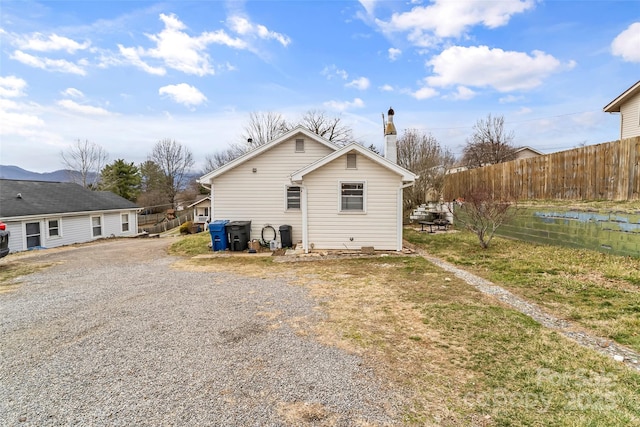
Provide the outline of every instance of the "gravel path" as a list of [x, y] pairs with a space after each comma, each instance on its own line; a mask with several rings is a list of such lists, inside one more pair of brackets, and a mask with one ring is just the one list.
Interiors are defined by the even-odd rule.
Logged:
[[421, 256], [441, 268], [454, 274], [483, 293], [491, 295], [522, 313], [529, 316], [544, 326], [558, 332], [581, 345], [599, 352], [640, 371], [640, 354], [630, 349], [615, 343], [609, 339], [595, 336], [580, 329], [573, 323], [556, 317], [546, 312], [536, 305], [521, 298], [487, 280], [472, 274], [440, 259], [427, 254], [422, 251], [417, 251]]
[[54, 266], [23, 278], [23, 284], [15, 290], [0, 295], [0, 426], [106, 425], [121, 426], [205, 425], [209, 426], [399, 425], [387, 393], [358, 357], [319, 343], [299, 331], [301, 323], [311, 325], [321, 319], [315, 303], [302, 287], [288, 285], [284, 280], [248, 278], [230, 274], [179, 271], [170, 268], [175, 259], [164, 254], [169, 238], [106, 242], [73, 249], [45, 251], [31, 258], [39, 262], [56, 262]]

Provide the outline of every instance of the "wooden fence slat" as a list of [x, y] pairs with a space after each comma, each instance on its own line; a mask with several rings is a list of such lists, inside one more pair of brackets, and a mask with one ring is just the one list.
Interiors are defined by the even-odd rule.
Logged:
[[446, 175], [443, 197], [448, 200], [465, 195], [470, 189], [484, 187], [496, 192], [515, 194], [520, 198], [544, 200], [545, 199], [596, 200], [601, 199], [622, 201], [627, 200], [636, 200], [640, 198], [640, 136], [623, 140], [582, 147], [565, 151], [478, 168]]

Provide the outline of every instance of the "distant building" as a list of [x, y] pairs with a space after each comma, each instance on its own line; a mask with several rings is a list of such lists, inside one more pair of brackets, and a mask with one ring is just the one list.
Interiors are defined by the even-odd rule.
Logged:
[[620, 139], [624, 139], [633, 137], [640, 136], [640, 80], [628, 89], [617, 97], [602, 109], [604, 112], [620, 114]]
[[107, 237], [132, 237], [137, 235], [138, 228], [137, 219], [138, 205], [113, 193], [105, 191], [91, 191], [75, 183], [0, 179], [0, 220], [5, 223], [11, 234], [9, 244], [10, 252], [17, 252], [37, 248], [49, 248], [91, 241]]

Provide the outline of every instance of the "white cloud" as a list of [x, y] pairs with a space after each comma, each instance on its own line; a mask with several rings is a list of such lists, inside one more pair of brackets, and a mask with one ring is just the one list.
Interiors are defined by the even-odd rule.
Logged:
[[[433, 69], [434, 75], [426, 78], [427, 83], [431, 86], [442, 87], [453, 85], [461, 85], [479, 87], [492, 87], [501, 92], [507, 92], [517, 90], [528, 90], [540, 85], [545, 77], [564, 68], [558, 59], [541, 51], [534, 51], [531, 56], [525, 53], [498, 49], [491, 49], [486, 46], [467, 47], [453, 46], [433, 57], [428, 63]], [[567, 69], [573, 67], [575, 63], [571, 62], [566, 65]]]
[[87, 65], [87, 60], [80, 60], [77, 64], [61, 59], [54, 59], [37, 57], [23, 52], [17, 49], [11, 56], [11, 58], [29, 66], [46, 70], [80, 75], [86, 75], [87, 73], [83, 67]]
[[254, 24], [244, 17], [235, 15], [228, 18], [227, 22], [231, 29], [241, 35], [246, 36], [256, 36], [261, 39], [272, 39], [277, 41], [282, 45], [286, 47], [291, 43], [291, 39], [286, 35], [276, 32], [268, 30], [268, 28], [263, 25], [258, 24]]
[[499, 98], [499, 103], [504, 104], [508, 103], [512, 103], [520, 101], [524, 99], [524, 97], [522, 96], [509, 95]]
[[534, 7], [536, 0], [470, 1], [435, 0], [432, 4], [425, 6], [416, 6], [408, 12], [394, 13], [389, 21], [375, 20], [379, 27], [385, 32], [391, 33], [398, 32], [408, 32], [407, 39], [417, 46], [428, 47], [435, 45], [443, 38], [462, 37], [471, 26], [482, 25], [491, 29], [506, 25], [509, 21], [512, 15], [524, 12]]
[[388, 51], [388, 56], [391, 61], [393, 61], [397, 60], [402, 53], [403, 52], [399, 49], [395, 48], [389, 48]]
[[83, 98], [84, 94], [79, 90], [74, 88], [68, 88], [60, 93], [63, 94], [61, 95], [75, 98]]
[[385, 92], [389, 92], [394, 91], [394, 90], [393, 86], [389, 85], [390, 84], [386, 84], [379, 87], [379, 90]]
[[164, 86], [159, 89], [159, 94], [168, 96], [170, 98], [175, 102], [188, 106], [200, 105], [208, 99], [196, 88], [185, 83], [181, 83], [182, 84]]
[[338, 69], [336, 65], [330, 65], [332, 66], [327, 66], [321, 71], [321, 75], [325, 76], [328, 80], [332, 79], [333, 77], [337, 77], [342, 79], [345, 80], [348, 78], [348, 74], [345, 70], [339, 69]]
[[14, 40], [14, 45], [23, 50], [31, 50], [41, 52], [59, 51], [62, 50], [72, 54], [76, 53], [79, 50], [84, 50], [89, 48], [91, 44], [88, 40], [83, 43], [79, 43], [71, 39], [55, 34], [50, 34], [48, 37], [40, 33], [35, 33], [28, 36], [19, 37]]
[[[160, 14], [160, 19], [166, 27], [158, 34], [146, 34], [149, 40], [155, 42], [155, 47], [148, 49], [140, 47], [127, 47], [119, 45], [119, 50], [124, 62], [135, 66], [151, 74], [163, 76], [166, 72], [164, 68], [147, 64], [143, 59], [148, 57], [162, 61], [165, 66], [188, 74], [202, 76], [215, 74], [215, 70], [210, 62], [210, 58], [206, 51], [210, 44], [218, 44], [238, 49], [248, 49], [248, 45], [245, 41], [230, 36], [222, 30], [211, 32], [204, 32], [197, 36], [192, 37], [184, 31], [187, 27], [173, 14], [168, 15]], [[118, 62], [108, 58], [103, 58], [103, 65]]]
[[57, 106], [58, 105], [70, 111], [87, 115], [107, 116], [111, 114], [110, 112], [102, 108], [79, 104], [72, 100], [65, 99], [57, 102]]
[[166, 74], [166, 70], [162, 67], [155, 67], [151, 66], [145, 62], [141, 59], [139, 54], [140, 52], [144, 54], [144, 51], [139, 48], [128, 48], [123, 46], [119, 44], [118, 47], [121, 54], [126, 60], [126, 62], [150, 74], [162, 76]]
[[365, 90], [369, 88], [370, 84], [370, 82], [368, 78], [364, 77], [359, 77], [361, 78], [355, 79], [345, 85], [347, 87], [355, 88], [359, 90]]
[[364, 102], [359, 98], [354, 98], [354, 101], [328, 101], [323, 104], [325, 107], [339, 111], [343, 111], [355, 108], [360, 108], [364, 107]]
[[626, 62], [640, 62], [640, 21], [632, 24], [615, 38], [611, 44], [611, 48], [613, 55], [622, 57]]
[[419, 100], [427, 99], [438, 95], [438, 92], [434, 89], [430, 87], [423, 87], [412, 93], [410, 95]]
[[476, 94], [477, 93], [464, 86], [458, 86], [456, 92], [450, 95], [450, 98], [456, 100], [466, 100], [474, 98]]
[[22, 79], [15, 76], [11, 76], [3, 77], [0, 76], [0, 97], [12, 98], [16, 97], [25, 96], [24, 90], [27, 85], [26, 81]]

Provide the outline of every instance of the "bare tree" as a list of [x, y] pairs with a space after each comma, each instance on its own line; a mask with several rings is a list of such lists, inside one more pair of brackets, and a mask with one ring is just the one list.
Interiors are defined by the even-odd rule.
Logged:
[[70, 171], [70, 177], [71, 181], [79, 184], [86, 188], [97, 189], [97, 185], [99, 180], [101, 170], [108, 160], [108, 153], [103, 147], [95, 143], [78, 139], [65, 151], [61, 151], [61, 157], [64, 164]]
[[205, 157], [205, 163], [204, 167], [203, 174], [205, 174], [221, 167], [240, 156], [246, 152], [246, 147], [234, 144], [227, 149], [222, 151], [219, 151]]
[[463, 150], [462, 162], [469, 168], [474, 168], [499, 163], [510, 161], [516, 159], [516, 148], [512, 145], [514, 138], [514, 132], [507, 132], [504, 128], [504, 117], [500, 116], [492, 117], [490, 113], [486, 119], [479, 119], [473, 128], [473, 134], [469, 137]]
[[323, 111], [311, 109], [304, 114], [297, 124], [302, 126], [314, 133], [322, 137], [339, 145], [345, 145], [354, 142], [353, 133], [351, 128], [344, 125], [341, 118], [336, 116], [332, 117], [329, 116]]
[[249, 123], [245, 126], [241, 144], [246, 144], [245, 152], [250, 150], [266, 143], [280, 136], [289, 130], [287, 123], [280, 113], [270, 112], [250, 112]]
[[193, 156], [191, 152], [188, 148], [174, 140], [168, 139], [161, 139], [154, 147], [148, 159], [157, 165], [164, 176], [164, 188], [169, 202], [174, 208], [177, 193], [184, 188], [188, 181], [187, 173], [194, 164]]
[[481, 247], [487, 249], [497, 229], [506, 222], [508, 222], [517, 212], [517, 200], [514, 196], [492, 193], [488, 188], [472, 189], [462, 196], [457, 202], [452, 205], [452, 212], [455, 220], [477, 236]]
[[437, 140], [430, 134], [426, 134], [417, 130], [410, 129], [404, 131], [403, 135], [397, 140], [397, 160], [399, 165], [413, 172], [419, 176], [414, 185], [404, 190], [404, 211], [412, 209], [428, 201], [439, 200], [443, 189], [445, 172], [455, 162], [455, 157], [448, 149], [441, 147]]

